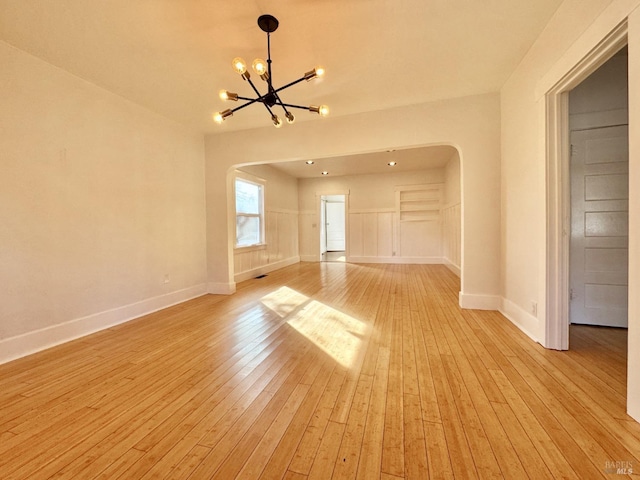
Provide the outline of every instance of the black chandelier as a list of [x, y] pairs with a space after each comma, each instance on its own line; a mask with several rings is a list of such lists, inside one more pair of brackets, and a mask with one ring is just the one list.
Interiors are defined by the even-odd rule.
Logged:
[[273, 112], [272, 108], [277, 105], [283, 109], [285, 117], [288, 123], [293, 123], [296, 119], [289, 109], [302, 109], [324, 116], [328, 115], [329, 109], [326, 105], [314, 106], [302, 106], [283, 103], [278, 93], [302, 81], [309, 81], [324, 74], [324, 68], [317, 67], [306, 73], [302, 77], [279, 88], [274, 88], [272, 82], [272, 75], [270, 47], [270, 34], [278, 28], [279, 23], [277, 19], [270, 15], [263, 15], [258, 18], [258, 25], [267, 35], [267, 61], [256, 59], [252, 64], [253, 69], [260, 78], [267, 83], [267, 93], [261, 94], [251, 79], [246, 63], [241, 57], [236, 57], [232, 62], [233, 69], [246, 81], [250, 84], [257, 97], [253, 98], [244, 97], [225, 90], [220, 91], [220, 99], [225, 100], [236, 101], [241, 100], [247, 102], [237, 107], [214, 113], [213, 118], [216, 123], [220, 124], [228, 117], [232, 116], [234, 112], [255, 103], [262, 103], [267, 110], [275, 127], [280, 128], [284, 122]]

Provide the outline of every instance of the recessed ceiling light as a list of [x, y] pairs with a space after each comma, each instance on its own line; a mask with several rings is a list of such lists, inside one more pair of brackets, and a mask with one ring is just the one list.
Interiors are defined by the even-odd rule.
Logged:
[[395, 166], [396, 164], [396, 162], [394, 161], [392, 161], [388, 163], [388, 166]]
[[322, 175], [327, 175], [330, 173], [328, 171], [324, 171], [323, 170]]
[[309, 165], [313, 165], [315, 162], [311, 160], [305, 162], [307, 163], [305, 164]]

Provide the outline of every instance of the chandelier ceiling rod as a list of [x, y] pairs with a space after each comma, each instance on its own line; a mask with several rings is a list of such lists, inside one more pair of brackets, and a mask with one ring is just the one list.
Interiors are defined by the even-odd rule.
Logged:
[[244, 80], [248, 82], [257, 97], [255, 98], [246, 97], [224, 90], [220, 91], [220, 99], [235, 101], [241, 100], [247, 102], [239, 106], [213, 114], [214, 121], [219, 124], [239, 110], [255, 103], [262, 103], [270, 114], [272, 122], [276, 128], [282, 127], [283, 121], [273, 112], [272, 107], [278, 105], [283, 109], [287, 123], [292, 123], [296, 120], [294, 116], [288, 109], [293, 108], [302, 109], [325, 116], [330, 112], [326, 105], [314, 106], [303, 106], [284, 103], [278, 93], [298, 83], [322, 76], [325, 70], [321, 67], [317, 67], [306, 73], [300, 78], [276, 89], [273, 87], [272, 66], [270, 42], [270, 34], [278, 28], [279, 23], [277, 19], [270, 15], [263, 15], [258, 18], [258, 25], [267, 35], [267, 62], [260, 59], [255, 59], [252, 65], [254, 70], [267, 84], [267, 92], [262, 95], [253, 82], [247, 68], [246, 62], [241, 57], [236, 57], [232, 63], [234, 69]]

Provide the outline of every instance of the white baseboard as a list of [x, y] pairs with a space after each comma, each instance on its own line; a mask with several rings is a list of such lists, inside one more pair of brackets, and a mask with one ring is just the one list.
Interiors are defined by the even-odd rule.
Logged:
[[273, 271], [298, 263], [302, 260], [299, 256], [295, 256], [290, 258], [262, 266], [254, 269], [239, 273], [235, 274], [234, 279], [236, 283], [237, 283], [262, 275], [267, 274]]
[[158, 296], [128, 305], [101, 312], [9, 338], [0, 340], [0, 364], [8, 362], [105, 329], [203, 295], [207, 293], [206, 284], [201, 284], [192, 287]]
[[207, 293], [211, 294], [230, 295], [236, 293], [236, 283], [234, 282], [225, 283], [219, 282], [218, 283], [214, 282], [209, 282], [207, 285]]
[[452, 262], [446, 257], [443, 257], [443, 264], [456, 275], [456, 276], [461, 277], [461, 271], [460, 266], [456, 265]]
[[301, 262], [319, 262], [320, 260], [320, 256], [318, 255], [300, 255], [300, 257], [299, 257]]
[[538, 319], [534, 316], [511, 301], [501, 296], [501, 305], [499, 309], [500, 313], [515, 325], [524, 333], [535, 342], [539, 342], [539, 340], [535, 334], [539, 329]]
[[389, 264], [442, 264], [443, 261], [442, 257], [397, 257], [393, 256], [389, 257], [385, 256], [347, 256], [347, 262], [352, 263], [366, 263]]
[[500, 297], [496, 295], [487, 295], [465, 294], [461, 291], [459, 294], [459, 304], [461, 308], [466, 309], [489, 310], [499, 310], [500, 304]]

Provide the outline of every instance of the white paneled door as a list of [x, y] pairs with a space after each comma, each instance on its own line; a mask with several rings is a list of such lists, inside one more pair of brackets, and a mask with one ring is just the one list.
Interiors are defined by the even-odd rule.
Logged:
[[620, 327], [627, 327], [628, 267], [628, 125], [576, 131], [571, 133], [571, 229], [570, 252], [570, 319], [572, 323]]
[[344, 200], [342, 202], [328, 201], [325, 204], [326, 218], [326, 247], [327, 251], [345, 251], [345, 204]]

